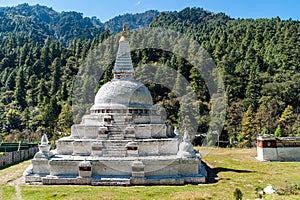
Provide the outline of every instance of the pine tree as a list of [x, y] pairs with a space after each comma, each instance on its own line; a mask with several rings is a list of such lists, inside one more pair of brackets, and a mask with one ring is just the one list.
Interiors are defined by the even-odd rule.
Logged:
[[13, 130], [20, 130], [22, 129], [21, 124], [22, 124], [21, 117], [21, 113], [17, 110], [13, 109], [9, 109], [6, 114], [6, 123], [5, 128], [6, 126], [6, 131], [11, 132]]
[[52, 64], [51, 66], [52, 72], [53, 70], [51, 77], [51, 84], [50, 93], [51, 97], [52, 95], [56, 95], [56, 94], [59, 89], [60, 84], [61, 70], [60, 71], [61, 67], [61, 60], [59, 58], [55, 58], [55, 59]]
[[296, 119], [295, 116], [292, 105], [291, 107], [289, 104], [285, 109], [281, 115], [282, 116], [278, 119], [278, 123], [279, 123], [282, 130], [282, 136], [291, 136], [293, 135], [292, 130], [293, 125]]
[[35, 74], [33, 75], [29, 78], [26, 88], [27, 86], [27, 90], [26, 101], [28, 106], [36, 106], [37, 104], [37, 99], [38, 93], [39, 88], [37, 87], [39, 83], [37, 76]]
[[240, 141], [239, 146], [251, 147], [252, 145], [252, 143], [255, 139], [257, 134], [256, 132], [256, 128], [254, 124], [254, 115], [252, 106], [250, 105], [244, 115], [242, 121], [242, 129], [238, 137], [239, 141]]
[[282, 132], [281, 127], [282, 126], [278, 125], [274, 133], [275, 136], [278, 137], [282, 137]]
[[66, 104], [66, 105], [63, 106], [61, 111], [58, 117], [57, 128], [60, 131], [66, 133], [70, 133], [71, 131], [71, 127], [73, 123], [73, 115], [72, 108], [71, 106]]
[[26, 100], [26, 89], [25, 87], [26, 85], [23, 70], [23, 68], [20, 68], [17, 74], [16, 81], [16, 86], [14, 95], [16, 104], [18, 107], [19, 105], [22, 110], [25, 109], [26, 105], [27, 105]]
[[5, 87], [9, 90], [12, 90], [13, 91], [15, 87], [16, 82], [15, 80], [16, 72], [14, 69], [9, 75], [5, 83]]
[[46, 82], [45, 79], [41, 79], [37, 87], [38, 87], [38, 92], [37, 101], [39, 102], [36, 102], [40, 105], [42, 105], [44, 103], [44, 99], [47, 98], [48, 98], [48, 90], [46, 86]]

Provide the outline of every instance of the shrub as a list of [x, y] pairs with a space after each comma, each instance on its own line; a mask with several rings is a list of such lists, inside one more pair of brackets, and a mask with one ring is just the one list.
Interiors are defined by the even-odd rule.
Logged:
[[233, 194], [236, 200], [242, 200], [243, 195], [240, 189], [238, 188], [236, 188]]

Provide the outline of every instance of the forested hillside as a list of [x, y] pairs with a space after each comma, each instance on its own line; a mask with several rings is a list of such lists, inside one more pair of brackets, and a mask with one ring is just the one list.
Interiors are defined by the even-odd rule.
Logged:
[[151, 10], [143, 13], [130, 14], [120, 15], [111, 19], [104, 23], [104, 27], [107, 29], [109, 29], [111, 33], [121, 32], [124, 22], [126, 22], [126, 26], [131, 30], [137, 29], [140, 28], [147, 27], [159, 13], [158, 11]]
[[62, 45], [66, 45], [74, 38], [79, 38], [92, 39], [101, 33], [104, 29], [103, 24], [98, 19], [83, 17], [82, 13], [72, 12], [64, 12], [60, 13], [55, 11], [51, 8], [44, 6], [37, 5], [33, 6], [29, 6], [28, 4], [22, 4], [15, 7], [6, 7], [0, 8], [0, 39], [3, 40], [18, 37], [22, 40], [26, 40], [31, 39], [42, 44], [43, 44], [46, 38], [49, 37], [54, 40], [59, 41]]
[[281, 20], [280, 18], [264, 19], [231, 19], [224, 14], [216, 14], [195, 8], [187, 8], [180, 12], [176, 12], [160, 15], [152, 24], [152, 26], [161, 26], [181, 31], [190, 35], [196, 39], [211, 55], [214, 59], [219, 70], [222, 72], [228, 98], [228, 110], [224, 129], [222, 136], [231, 142], [238, 139], [240, 145], [250, 146], [252, 142], [259, 133], [270, 133], [279, 136], [300, 136], [300, 31], [300, 22], [291, 20]]
[[[179, 12], [166, 12], [159, 14], [155, 11], [150, 11], [132, 18], [126, 15], [111, 20], [104, 25], [95, 18], [84, 18], [81, 13], [67, 12], [59, 13], [43, 6], [29, 6], [25, 4], [13, 8], [0, 8], [0, 124], [0, 140], [10, 141], [17, 140], [26, 140], [37, 141], [44, 132], [53, 140], [70, 131], [70, 127], [73, 122], [72, 115], [72, 89], [74, 78], [88, 53], [115, 31], [119, 31], [119, 25], [123, 24], [125, 20], [133, 28], [137, 28], [139, 23], [143, 26], [147, 26], [151, 21], [151, 26], [170, 28], [188, 34], [199, 42], [213, 57], [218, 68], [222, 73], [228, 98], [228, 109], [224, 129], [220, 137], [231, 145], [237, 140], [240, 146], [250, 146], [258, 133], [275, 133], [279, 136], [300, 136], [300, 40], [300, 21], [282, 20], [278, 18], [268, 19], [232, 19], [223, 13], [215, 14], [199, 8], [187, 8]], [[187, 61], [168, 52], [147, 49], [132, 51], [132, 57], [135, 66], [150, 62], [166, 64], [184, 75], [192, 84], [199, 101], [195, 102], [199, 105], [201, 116], [198, 120], [200, 125], [197, 133], [206, 133], [209, 121], [210, 98], [201, 77]], [[160, 85], [150, 84], [149, 88], [155, 102], [164, 106], [168, 115], [168, 123], [178, 124], [179, 110], [179, 99]], [[111, 78], [111, 73], [105, 73], [100, 85]], [[106, 31], [104, 27], [117, 27]]]

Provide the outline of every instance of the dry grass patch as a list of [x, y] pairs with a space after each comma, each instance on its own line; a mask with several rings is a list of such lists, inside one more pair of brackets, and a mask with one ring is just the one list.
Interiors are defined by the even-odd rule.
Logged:
[[[275, 194], [271, 195], [264, 195], [264, 199], [274, 199], [278, 200], [295, 199], [300, 199], [300, 191], [296, 190], [289, 192], [295, 183], [300, 185], [300, 179], [299, 175], [300, 167], [300, 162], [260, 162], [255, 159], [256, 153], [256, 149], [231, 149], [213, 148], [203, 159], [211, 167], [209, 179], [210, 183], [198, 185], [172, 186], [143, 186], [121, 187], [66, 186], [21, 186], [21, 192], [23, 200], [33, 200], [37, 199], [50, 200], [72, 200], [117, 199], [130, 199], [134, 200], [155, 199], [161, 200], [166, 199], [190, 199], [197, 200], [211, 199], [230, 200], [234, 199], [233, 192], [238, 188], [243, 192], [243, 199], [253, 199], [257, 198], [257, 188], [263, 188], [271, 184], [277, 191], [284, 191], [284, 195]], [[25, 169], [29, 165], [29, 161], [27, 161], [0, 171], [0, 180], [3, 186], [0, 191], [5, 198], [3, 199], [12, 199], [16, 198], [14, 186], [4, 186], [10, 180], [20, 177]]]
[[5, 185], [9, 182], [21, 177], [26, 168], [29, 166], [31, 161], [29, 160], [22, 162], [17, 164], [0, 170], [0, 187], [1, 185]]

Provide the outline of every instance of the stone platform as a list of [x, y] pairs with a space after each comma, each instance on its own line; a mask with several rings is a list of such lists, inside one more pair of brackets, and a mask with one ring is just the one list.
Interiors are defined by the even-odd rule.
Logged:
[[[25, 182], [33, 184], [40, 183], [48, 185], [51, 184], [55, 184], [96, 185], [173, 185], [192, 184], [205, 183], [206, 173], [204, 166], [199, 163], [199, 157], [192, 158], [180, 159], [175, 156], [149, 156], [136, 158], [136, 157], [92, 157], [88, 156], [84, 157], [80, 156], [61, 155], [59, 157], [55, 156], [49, 161], [49, 166], [51, 166], [49, 173], [37, 174], [32, 172], [32, 168], [27, 170], [29, 172], [25, 177]], [[82, 169], [79, 167], [81, 162], [89, 162], [90, 168], [88, 169]], [[86, 174], [82, 175], [80, 170], [85, 170]], [[35, 169], [39, 171], [44, 169]]]

